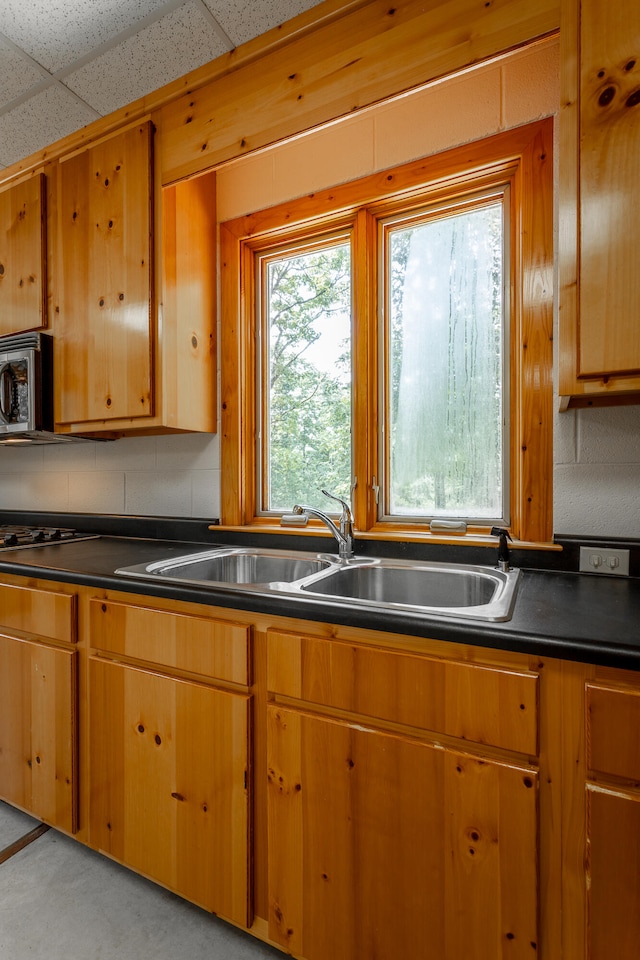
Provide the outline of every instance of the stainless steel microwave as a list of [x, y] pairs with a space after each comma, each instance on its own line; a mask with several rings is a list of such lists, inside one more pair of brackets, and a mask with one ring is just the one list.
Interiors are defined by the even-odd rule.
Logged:
[[77, 438], [53, 433], [53, 347], [51, 335], [36, 333], [0, 337], [0, 444], [45, 443], [65, 442]]

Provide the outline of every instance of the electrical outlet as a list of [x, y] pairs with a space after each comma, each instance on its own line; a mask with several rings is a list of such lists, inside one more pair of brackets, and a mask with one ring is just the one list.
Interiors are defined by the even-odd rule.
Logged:
[[629, 576], [629, 549], [617, 549], [602, 547], [588, 547], [580, 546], [579, 572], [586, 572], [622, 576]]

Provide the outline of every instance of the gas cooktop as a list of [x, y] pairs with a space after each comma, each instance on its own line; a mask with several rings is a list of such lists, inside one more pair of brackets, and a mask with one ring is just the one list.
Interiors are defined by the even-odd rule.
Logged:
[[0, 549], [16, 549], [90, 539], [96, 538], [100, 535], [86, 533], [69, 528], [46, 526], [32, 526], [4, 525], [0, 524]]

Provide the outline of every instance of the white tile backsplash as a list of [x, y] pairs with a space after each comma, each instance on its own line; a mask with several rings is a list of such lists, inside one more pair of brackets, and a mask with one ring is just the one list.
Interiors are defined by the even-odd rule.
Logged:
[[192, 477], [192, 516], [196, 518], [215, 519], [220, 518], [220, 470], [197, 470]]
[[624, 406], [615, 408], [601, 409], [590, 408], [577, 411], [577, 458], [580, 463], [630, 464], [640, 462], [640, 406]]
[[[114, 441], [96, 442], [94, 446], [96, 459], [96, 470], [154, 470], [157, 462], [157, 437], [151, 436], [149, 437], [136, 437], [122, 438]], [[164, 441], [168, 438], [160, 438]]]
[[555, 494], [554, 499], [554, 529], [556, 533], [592, 536], [640, 538], [640, 463], [620, 464], [567, 464], [556, 466], [554, 473]]
[[122, 513], [124, 505], [125, 485], [125, 476], [123, 472], [117, 471], [109, 472], [95, 470], [91, 472], [78, 472], [68, 474], [69, 480], [69, 507], [72, 512], [101, 513]]
[[219, 437], [214, 434], [176, 434], [162, 438], [162, 442], [158, 444], [157, 455], [157, 464], [158, 470], [171, 469], [184, 469], [186, 462], [189, 466], [189, 470], [209, 470], [218, 469], [220, 465], [219, 446]]
[[152, 473], [132, 471], [127, 471], [125, 478], [125, 493], [124, 512], [129, 515], [172, 516], [192, 516], [192, 499], [191, 474], [187, 468], [180, 470], [158, 470]]

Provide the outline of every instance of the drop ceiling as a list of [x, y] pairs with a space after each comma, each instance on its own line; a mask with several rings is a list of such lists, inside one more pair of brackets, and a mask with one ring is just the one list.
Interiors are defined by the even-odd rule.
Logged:
[[0, 169], [18, 161], [99, 118], [160, 87], [316, 5], [321, 0], [26, 0], [0, 0]]

